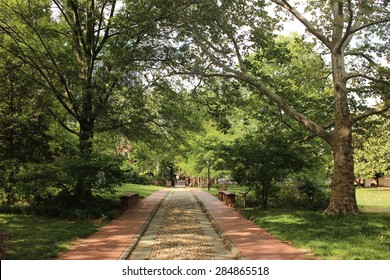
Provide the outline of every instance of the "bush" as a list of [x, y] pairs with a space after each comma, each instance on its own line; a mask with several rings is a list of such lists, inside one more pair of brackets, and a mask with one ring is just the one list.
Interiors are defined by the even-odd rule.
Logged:
[[97, 154], [95, 154], [86, 159], [79, 156], [59, 161], [58, 165], [63, 174], [64, 175], [57, 179], [64, 185], [69, 185], [73, 190], [77, 184], [80, 177], [84, 178], [84, 182], [88, 187], [89, 185], [93, 191], [112, 191], [114, 187], [121, 183], [122, 173], [120, 166], [121, 164], [121, 158]]
[[42, 205], [35, 205], [24, 203], [25, 204], [19, 203], [12, 205], [0, 205], [0, 213], [9, 214], [15, 214], [40, 216], [48, 218], [61, 218], [69, 220], [101, 219], [107, 221], [116, 218], [121, 210], [119, 200], [116, 201], [111, 199], [107, 199], [97, 196], [90, 205], [86, 205], [83, 207], [64, 207], [60, 204], [56, 205], [55, 202], [59, 200], [58, 196], [49, 206], [48, 204]]
[[308, 180], [299, 181], [297, 180], [285, 182], [280, 184], [279, 189], [275, 197], [272, 201], [272, 206], [276, 208], [302, 209], [317, 210], [321, 210], [326, 208], [329, 202], [330, 196], [329, 188], [318, 183], [314, 181]]
[[58, 187], [56, 183], [56, 177], [59, 172], [58, 168], [54, 164], [28, 163], [21, 166], [17, 175], [17, 181], [15, 184], [16, 188], [23, 198], [24, 201], [32, 205], [42, 205], [50, 202], [53, 198], [58, 192]]
[[147, 185], [151, 182], [150, 181], [149, 177], [146, 175], [142, 175], [138, 172], [137, 168], [133, 166], [129, 163], [128, 162], [124, 162], [121, 166], [122, 178], [123, 183], [131, 183], [136, 184]]
[[[155, 177], [151, 178], [149, 183], [156, 186], [166, 186], [168, 181], [164, 178], [160, 177]], [[143, 185], [145, 185], [144, 183]]]
[[[94, 155], [86, 160], [78, 156], [74, 156], [67, 158], [62, 158], [50, 163], [30, 163], [18, 164], [11, 162], [5, 166], [3, 161], [2, 171], [0, 174], [0, 192], [1, 202], [10, 205], [21, 204], [26, 204], [31, 206], [54, 207], [66, 208], [79, 206], [84, 207], [89, 206], [85, 204], [85, 200], [82, 204], [77, 195], [78, 180], [82, 177], [84, 183], [91, 191], [94, 195], [105, 192], [114, 192], [114, 188], [122, 183], [122, 172], [120, 168], [121, 158], [113, 157], [102, 155]], [[88, 204], [93, 203], [91, 200]], [[37, 208], [37, 212], [41, 211]]]
[[19, 193], [15, 185], [17, 181], [16, 177], [19, 170], [19, 164], [17, 160], [0, 160], [0, 193], [1, 203], [12, 204], [19, 200]]

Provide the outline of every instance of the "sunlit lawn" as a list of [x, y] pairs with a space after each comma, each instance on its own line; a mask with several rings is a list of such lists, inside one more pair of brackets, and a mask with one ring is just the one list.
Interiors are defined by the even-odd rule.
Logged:
[[356, 193], [358, 205], [361, 211], [365, 212], [386, 213], [390, 213], [390, 188], [365, 188], [363, 189], [356, 189]]
[[123, 184], [122, 186], [116, 189], [116, 193], [112, 196], [117, 197], [129, 193], [139, 193], [141, 198], [142, 197], [146, 197], [157, 191], [162, 189], [164, 187], [158, 186], [147, 185], [127, 184]]
[[69, 247], [69, 243], [79, 238], [85, 237], [97, 231], [103, 223], [91, 221], [70, 221], [44, 218], [33, 216], [27, 216], [19, 214], [0, 214], [0, 232], [5, 232], [11, 235], [11, 239], [6, 242], [6, 259], [21, 259], [26, 260], [35, 259], [42, 260], [55, 258], [59, 252], [63, 251]]
[[390, 214], [364, 214], [356, 216], [352, 215], [344, 216], [327, 216], [323, 215], [319, 212], [290, 210], [286, 211], [280, 210], [270, 210], [266, 211], [254, 210], [248, 210], [243, 213], [251, 218], [256, 224], [265, 229], [276, 237], [291, 244], [296, 247], [310, 251], [320, 258], [329, 259], [345, 259], [349, 260], [360, 259], [371, 260], [381, 259], [390, 260]]
[[329, 259], [345, 259], [349, 260], [360, 259], [381, 259], [390, 260], [390, 189], [357, 189], [357, 199], [359, 207], [363, 212], [361, 215], [335, 216], [325, 216], [320, 212], [308, 211], [286, 210], [275, 209], [266, 211], [256, 210], [246, 210], [242, 213], [249, 217], [258, 225], [264, 228], [276, 237], [291, 244], [296, 247], [310, 251], [320, 258]]
[[[10, 235], [11, 239], [5, 242], [6, 248], [6, 259], [20, 259], [25, 260], [36, 259], [40, 260], [56, 258], [59, 253], [68, 249], [71, 243], [79, 238], [87, 237], [98, 230], [102, 226], [107, 223], [99, 220], [95, 221], [91, 219], [85, 219], [76, 221], [72, 221], [61, 219], [52, 219], [34, 216], [30, 216], [18, 214], [0, 214], [0, 233], [6, 233]], [[129, 184], [125, 184], [119, 188], [115, 194], [105, 195], [109, 198], [117, 202], [119, 208], [119, 196], [131, 192], [140, 193], [140, 197], [145, 197], [162, 188], [155, 186], [148, 186]]]

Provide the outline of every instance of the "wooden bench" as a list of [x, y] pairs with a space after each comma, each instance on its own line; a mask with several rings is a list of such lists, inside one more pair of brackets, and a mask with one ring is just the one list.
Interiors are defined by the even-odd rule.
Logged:
[[226, 191], [219, 191], [218, 196], [219, 200], [226, 202], [224, 203], [232, 207], [236, 206], [235, 205], [235, 199], [236, 195], [230, 192]]
[[139, 201], [139, 194], [137, 193], [129, 193], [129, 194], [121, 196], [120, 198], [121, 204], [124, 209], [128, 209], [130, 208], [134, 205]]

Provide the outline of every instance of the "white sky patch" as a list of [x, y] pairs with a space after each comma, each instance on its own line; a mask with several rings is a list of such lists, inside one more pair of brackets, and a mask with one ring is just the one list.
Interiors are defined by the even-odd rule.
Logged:
[[305, 28], [303, 24], [298, 21], [299, 20], [294, 19], [294, 21], [288, 22], [286, 22], [283, 26], [284, 30], [283, 28], [282, 34], [284, 35], [288, 35], [292, 33], [297, 33], [302, 35], [305, 34]]
[[[277, 32], [279, 33], [286, 36], [292, 33], [297, 33], [302, 35], [305, 34], [305, 26], [295, 18], [296, 17], [292, 18], [289, 15], [287, 20], [282, 24], [283, 28], [282, 32]], [[274, 17], [276, 15], [275, 10], [275, 4], [270, 4], [272, 5], [268, 6], [267, 11], [268, 12], [270, 16]], [[296, 9], [300, 11], [304, 9], [304, 7], [300, 4], [292, 4], [294, 5]], [[305, 15], [310, 21], [310, 15]]]

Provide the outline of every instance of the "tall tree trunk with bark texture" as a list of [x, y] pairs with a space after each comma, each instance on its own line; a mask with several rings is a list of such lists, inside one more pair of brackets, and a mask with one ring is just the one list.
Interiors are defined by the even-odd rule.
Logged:
[[353, 120], [349, 108], [347, 90], [347, 75], [345, 66], [344, 41], [344, 23], [343, 2], [336, 2], [333, 5], [334, 23], [333, 28], [331, 56], [334, 99], [334, 103], [335, 125], [332, 134], [331, 143], [333, 155], [334, 163], [331, 187], [332, 194], [330, 204], [324, 213], [329, 214], [358, 214], [359, 210], [357, 204], [354, 183], [354, 166], [353, 159], [352, 130]]

